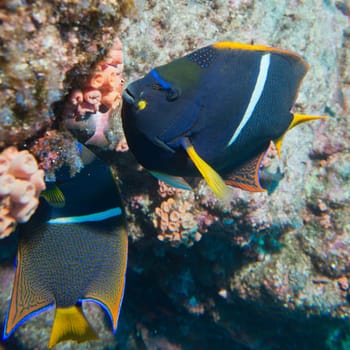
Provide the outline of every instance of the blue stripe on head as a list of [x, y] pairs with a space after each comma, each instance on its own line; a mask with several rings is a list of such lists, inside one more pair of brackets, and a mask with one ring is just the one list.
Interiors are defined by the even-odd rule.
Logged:
[[160, 76], [156, 70], [154, 69], [153, 68], [150, 72], [151, 74], [155, 79], [162, 87], [164, 89], [169, 89], [171, 88], [171, 84], [167, 82], [162, 78]]

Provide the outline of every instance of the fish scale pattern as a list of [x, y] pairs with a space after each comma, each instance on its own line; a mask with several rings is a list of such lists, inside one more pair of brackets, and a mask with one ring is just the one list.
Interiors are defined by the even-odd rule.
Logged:
[[192, 53], [188, 56], [191, 61], [196, 63], [202, 68], [208, 68], [213, 61], [214, 61], [216, 54], [215, 50], [211, 47], [204, 47]]

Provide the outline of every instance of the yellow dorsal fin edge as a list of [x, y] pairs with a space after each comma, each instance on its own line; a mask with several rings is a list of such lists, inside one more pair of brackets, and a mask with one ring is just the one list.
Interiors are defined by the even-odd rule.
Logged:
[[75, 341], [79, 343], [86, 341], [93, 340], [99, 340], [97, 335], [88, 322], [85, 317], [80, 306], [72, 306], [65, 308], [56, 308], [55, 316], [50, 338], [48, 347], [51, 348], [57, 344], [63, 341]]
[[190, 158], [195, 165], [198, 170], [206, 181], [211, 189], [219, 198], [224, 199], [227, 195], [229, 191], [228, 187], [224, 181], [218, 173], [198, 155], [196, 151], [189, 141], [185, 139], [184, 146], [187, 153]]

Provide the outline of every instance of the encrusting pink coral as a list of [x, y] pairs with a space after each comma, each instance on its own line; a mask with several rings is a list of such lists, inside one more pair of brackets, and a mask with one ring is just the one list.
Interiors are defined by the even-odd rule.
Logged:
[[39, 169], [37, 162], [33, 156], [27, 150], [19, 151], [14, 147], [9, 147], [0, 154], [0, 238], [6, 237], [13, 231], [16, 222], [23, 223], [27, 221], [35, 211], [39, 203], [38, 197], [41, 191], [45, 189], [44, 175], [44, 171]]
[[89, 145], [94, 145], [100, 147], [106, 147], [109, 143], [104, 133], [108, 128], [110, 116], [120, 105], [121, 101], [122, 89], [124, 82], [122, 75], [123, 69], [122, 43], [117, 37], [109, 50], [105, 58], [100, 62], [98, 62], [89, 78], [80, 89], [75, 89], [68, 97], [63, 115], [65, 126], [71, 130], [81, 130], [89, 134], [93, 134], [85, 143]]
[[180, 200], [174, 200], [173, 198], [169, 198], [161, 203], [159, 207], [155, 208], [155, 217], [153, 221], [155, 227], [159, 229], [158, 239], [162, 241], [168, 241], [175, 246], [182, 244], [189, 246], [193, 245], [194, 241], [198, 241], [201, 239], [201, 235], [198, 231], [198, 227], [196, 217], [192, 214], [193, 208], [189, 202]]

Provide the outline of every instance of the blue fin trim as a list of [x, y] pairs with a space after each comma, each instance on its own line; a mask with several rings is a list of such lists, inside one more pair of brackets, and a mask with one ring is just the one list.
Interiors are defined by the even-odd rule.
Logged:
[[109, 309], [104, 303], [97, 299], [91, 298], [87, 298], [79, 299], [79, 302], [93, 302], [99, 305], [107, 314], [109, 318], [112, 325], [112, 330], [113, 334], [115, 334], [118, 327], [119, 315], [120, 315], [121, 307], [124, 296], [124, 290], [123, 288], [123, 292], [118, 309], [118, 311], [116, 327], [114, 329], [114, 321], [111, 313]]
[[3, 333], [2, 336], [2, 340], [6, 340], [7, 339], [23, 324], [28, 320], [33, 317], [39, 314], [48, 310], [54, 306], [54, 303], [48, 305], [29, 314], [17, 323], [11, 330], [7, 335], [6, 332], [5, 332], [7, 324], [8, 318], [9, 308], [8, 308], [6, 316], [4, 323]]
[[96, 222], [105, 220], [122, 214], [122, 211], [120, 207], [116, 207], [116, 208], [109, 209], [104, 211], [85, 215], [78, 216], [64, 217], [60, 217], [52, 219], [48, 221], [48, 224], [72, 224], [88, 222]]
[[150, 72], [151, 74], [164, 89], [169, 89], [171, 88], [171, 84], [170, 84], [163, 79], [162, 79], [158, 73], [155, 69], [152, 69]]

